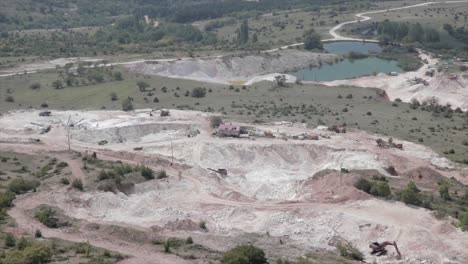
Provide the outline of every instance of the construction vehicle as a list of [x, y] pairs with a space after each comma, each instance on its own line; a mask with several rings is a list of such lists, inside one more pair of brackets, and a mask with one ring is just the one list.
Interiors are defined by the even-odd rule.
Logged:
[[397, 253], [397, 259], [401, 259], [401, 254], [395, 241], [391, 242], [387, 241], [385, 241], [381, 243], [375, 242], [371, 243], [369, 246], [372, 250], [371, 254], [373, 255], [380, 256], [385, 255], [389, 252], [384, 248], [389, 245], [394, 246]]
[[227, 169], [217, 169], [217, 170], [210, 168], [206, 168], [209, 170], [217, 173], [224, 176], [227, 176]]
[[43, 111], [39, 113], [39, 116], [51, 116], [51, 111]]

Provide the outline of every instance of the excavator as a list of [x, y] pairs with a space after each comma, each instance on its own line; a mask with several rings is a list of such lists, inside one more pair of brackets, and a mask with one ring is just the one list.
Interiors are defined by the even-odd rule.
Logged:
[[394, 246], [397, 253], [398, 254], [397, 259], [401, 259], [401, 254], [395, 241], [391, 242], [387, 241], [385, 241], [381, 243], [375, 242], [371, 243], [369, 246], [372, 250], [371, 254], [373, 255], [380, 256], [385, 255], [387, 254], [387, 250], [384, 248], [389, 245]]

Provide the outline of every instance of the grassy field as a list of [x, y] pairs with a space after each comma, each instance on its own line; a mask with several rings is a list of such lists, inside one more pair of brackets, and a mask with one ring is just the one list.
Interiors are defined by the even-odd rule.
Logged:
[[[52, 88], [51, 83], [59, 77], [55, 71], [3, 79], [0, 89], [0, 111], [5, 112], [14, 109], [34, 108], [39, 110], [45, 101], [50, 109], [121, 109], [122, 100], [132, 96], [134, 108], [172, 108], [216, 112], [221, 112], [229, 118], [246, 121], [262, 120], [267, 121], [287, 120], [305, 122], [312, 126], [323, 124], [329, 125], [346, 123], [350, 127], [421, 143], [429, 146], [439, 153], [455, 161], [468, 160], [468, 146], [464, 145], [468, 135], [468, 123], [465, 113], [452, 112], [451, 116], [419, 109], [411, 109], [409, 104], [389, 102], [379, 96], [376, 90], [352, 87], [329, 87], [318, 85], [293, 85], [272, 89], [272, 84], [268, 82], [259, 83], [248, 87], [201, 83], [188, 80], [180, 80], [156, 76], [146, 76], [124, 73], [124, 80], [77, 87], [68, 87], [58, 90]], [[206, 87], [206, 96], [202, 98], [194, 98], [189, 95], [195, 87]], [[150, 84], [146, 92], [140, 92], [136, 83], [142, 80]], [[42, 83], [42, 88], [35, 90], [30, 89], [29, 85], [36, 81]], [[119, 100], [111, 101], [110, 92], [115, 92]], [[10, 103], [4, 100], [11, 95], [15, 101]], [[159, 102], [153, 102], [156, 96]]]
[[[346, 25], [341, 31], [344, 35], [353, 36], [372, 23], [386, 20], [387, 19], [394, 22], [399, 22], [420, 23], [424, 26], [434, 28], [442, 31], [443, 24], [452, 24], [455, 28], [468, 26], [468, 3], [451, 3], [449, 4], [436, 4], [428, 6], [424, 6], [381, 13], [371, 14], [372, 20], [357, 24]], [[403, 4], [397, 5], [389, 5], [385, 2], [379, 5], [382, 9], [403, 6]], [[416, 2], [412, 2], [407, 4], [408, 5], [418, 4]]]

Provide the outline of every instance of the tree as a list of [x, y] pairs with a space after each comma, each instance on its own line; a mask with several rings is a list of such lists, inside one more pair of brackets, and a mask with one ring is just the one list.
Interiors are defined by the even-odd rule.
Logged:
[[84, 187], [83, 188], [83, 183], [81, 179], [74, 179], [72, 182], [71, 186], [76, 189], [82, 191], [83, 191]]
[[439, 193], [442, 199], [446, 201], [451, 199], [449, 192], [449, 187], [447, 183], [443, 183], [439, 188]]
[[468, 231], [468, 212], [464, 212], [466, 213], [463, 213], [460, 219], [460, 226], [463, 231]]
[[110, 96], [111, 101], [115, 101], [119, 99], [118, 98], [117, 93], [113, 92], [112, 93], [111, 91]]
[[201, 87], [197, 87], [192, 89], [191, 96], [195, 98], [201, 98], [206, 96], [206, 89]]
[[319, 49], [323, 49], [323, 46], [321, 40], [321, 36], [317, 33], [316, 33], [314, 29], [313, 29], [306, 31], [303, 36], [304, 38], [304, 48], [307, 50]]
[[125, 111], [132, 111], [134, 108], [132, 103], [130, 99], [128, 98], [127, 98], [122, 101], [122, 110]]
[[222, 264], [264, 264], [268, 263], [263, 250], [252, 245], [239, 245], [225, 253], [222, 258], [221, 261]]
[[7, 102], [11, 102], [11, 103], [15, 101], [14, 97], [10, 95], [6, 97], [5, 100]]
[[223, 123], [223, 121], [221, 117], [217, 116], [212, 116], [210, 119], [210, 125], [212, 128], [216, 128], [220, 126], [219, 125]]
[[8, 233], [7, 233], [5, 237], [5, 246], [10, 247], [14, 247], [16, 244], [16, 240], [14, 236], [12, 234]]
[[142, 81], [138, 81], [137, 84], [138, 87], [141, 92], [144, 92], [146, 89], [147, 88], [151, 86], [146, 82]]
[[39, 89], [41, 88], [41, 84], [39, 82], [35, 82], [30, 85], [30, 89], [37, 90], [35, 89]]
[[248, 30], [249, 32], [248, 21], [249, 20], [244, 20], [241, 25], [239, 29], [238, 30], [238, 40], [240, 44], [246, 44], [248, 41], [249, 35]]
[[123, 76], [121, 72], [119, 71], [113, 73], [113, 78], [118, 81], [122, 81], [123, 80]]
[[404, 203], [413, 205], [418, 206], [420, 206], [422, 202], [421, 199], [419, 191], [420, 192], [415, 183], [412, 180], [402, 192], [401, 195], [401, 199]]
[[59, 224], [59, 220], [56, 216], [56, 211], [53, 209], [49, 207], [43, 207], [38, 210], [35, 214], [34, 218], [46, 226], [50, 228], [58, 228]]
[[52, 83], [52, 87], [55, 89], [63, 89], [64, 87], [63, 82], [61, 80], [57, 80]]
[[155, 179], [154, 178], [154, 172], [151, 168], [144, 166], [143, 167], [141, 170], [141, 175], [147, 180]]
[[257, 33], [254, 33], [252, 37], [252, 43], [256, 43], [258, 41], [258, 37]]

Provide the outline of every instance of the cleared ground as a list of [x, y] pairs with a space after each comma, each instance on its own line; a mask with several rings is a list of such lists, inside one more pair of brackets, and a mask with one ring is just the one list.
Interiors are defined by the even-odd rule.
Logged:
[[[250, 241], [265, 249], [271, 259], [287, 256], [294, 258], [302, 255], [312, 248], [333, 249], [337, 240], [350, 241], [364, 252], [368, 252], [368, 242], [376, 240], [397, 240], [404, 257], [398, 262], [392, 250], [387, 257], [375, 258], [366, 253], [366, 259], [380, 263], [419, 263], [425, 260], [436, 262], [448, 259], [456, 263], [464, 263], [468, 258], [465, 251], [467, 235], [451, 225], [449, 220], [436, 220], [429, 211], [375, 198], [357, 190], [351, 184], [365, 172], [404, 180], [408, 171], [424, 166], [448, 178], [453, 177], [466, 184], [468, 178], [467, 171], [439, 156], [426, 147], [396, 139], [404, 145], [404, 150], [379, 148], [375, 142], [378, 136], [358, 131], [349, 131], [345, 134], [337, 134], [321, 129], [308, 129], [288, 123], [255, 125], [245, 124], [262, 136], [264, 131], [273, 131], [277, 138], [254, 136], [250, 139], [233, 139], [212, 137], [208, 114], [197, 112], [172, 110], [170, 117], [159, 117], [158, 112], [147, 109], [129, 113], [117, 111], [65, 112], [54, 111], [51, 117], [38, 118], [38, 111], [22, 111], [9, 114], [0, 119], [3, 128], [0, 132], [3, 150], [30, 153], [62, 151], [67, 148], [66, 130], [61, 121], [70, 116], [73, 121], [84, 120], [71, 129], [72, 149], [90, 154], [95, 151], [99, 160], [118, 160], [132, 164], [144, 164], [156, 170], [165, 169], [170, 177], [136, 184], [131, 194], [94, 191], [95, 180], [82, 169], [84, 159], [69, 159], [70, 166], [83, 176], [85, 193], [59, 188], [52, 192], [31, 193], [20, 197], [10, 215], [18, 220], [18, 228], [31, 232], [31, 221], [25, 212], [41, 204], [55, 205], [80, 223], [81, 228], [75, 232], [62, 233], [52, 229], [43, 228], [45, 234], [71, 240], [86, 238], [92, 244], [136, 256], [126, 263], [153, 263], [148, 258], [157, 256], [159, 248], [143, 244], [144, 254], [140, 254], [141, 250], [130, 254], [134, 241], [119, 239], [124, 245], [119, 247], [108, 245], [111, 239], [106, 228], [91, 228], [89, 222], [104, 225], [113, 224], [133, 227], [151, 237], [177, 237], [183, 239], [191, 235], [196, 243], [212, 249], [223, 251], [239, 243]], [[40, 135], [37, 127], [30, 124], [31, 120], [53, 124], [50, 133]], [[293, 140], [292, 136], [303, 133], [320, 134], [320, 140]], [[217, 175], [206, 168], [224, 168], [228, 170], [228, 176]], [[387, 166], [394, 166], [401, 176], [390, 176], [386, 170]], [[191, 138], [184, 136], [196, 128], [201, 134]], [[42, 142], [33, 144], [22, 144], [32, 138], [38, 138]], [[339, 174], [339, 168], [347, 168], [351, 173]], [[109, 140], [107, 145], [98, 145], [97, 140]], [[173, 258], [173, 263], [184, 262], [179, 258]], [[174, 156], [173, 166], [170, 165], [172, 152]], [[422, 177], [417, 184], [427, 180]], [[38, 224], [33, 221], [33, 229]]]

